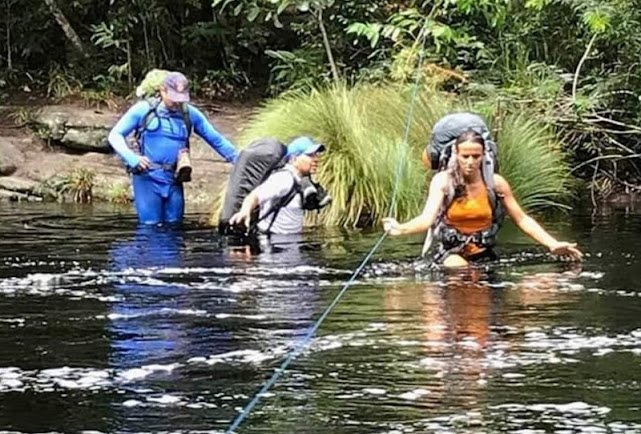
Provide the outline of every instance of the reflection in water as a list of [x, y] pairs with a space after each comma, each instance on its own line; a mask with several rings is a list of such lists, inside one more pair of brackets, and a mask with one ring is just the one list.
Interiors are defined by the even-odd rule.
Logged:
[[[115, 216], [112, 211], [36, 208], [5, 208], [0, 204], [0, 403], [0, 428], [17, 432], [221, 432], [311, 326], [380, 234], [336, 233], [307, 234], [298, 240], [277, 240], [258, 254], [231, 253], [208, 228], [188, 227], [181, 231], [147, 228], [134, 232], [135, 222]], [[421, 245], [387, 240], [376, 264], [355, 282], [323, 324], [310, 346], [289, 368], [238, 431], [242, 434], [259, 432], [357, 434], [373, 433], [586, 432], [640, 432], [641, 372], [641, 298], [638, 256], [640, 217], [629, 216], [599, 223], [599, 232], [579, 231], [579, 241], [594, 253], [581, 270], [569, 270], [539, 254], [501, 255], [509, 261], [491, 274], [451, 275], [422, 274], [419, 265], [402, 259]]]
[[176, 317], [182, 315], [201, 315], [205, 313], [194, 308], [189, 296], [189, 286], [179, 282], [167, 282], [152, 276], [167, 270], [183, 268], [184, 234], [179, 229], [148, 226], [140, 226], [137, 230], [134, 239], [116, 242], [110, 252], [110, 261], [115, 272], [129, 272], [131, 276], [112, 286], [118, 302], [112, 304], [112, 310], [108, 317], [111, 321], [113, 355], [112, 363], [117, 369], [176, 360], [191, 350], [201, 353], [205, 349], [189, 348], [197, 341]]
[[[191, 380], [187, 361], [212, 355], [231, 352], [231, 334], [206, 320], [223, 311], [227, 304], [212, 305], [201, 299], [199, 293], [190, 288], [189, 280], [179, 277], [188, 271], [184, 259], [186, 244], [184, 232], [176, 228], [140, 226], [132, 239], [116, 241], [109, 252], [110, 269], [122, 278], [113, 282], [112, 289], [117, 301], [111, 304], [111, 311], [108, 315], [111, 346], [110, 362], [123, 397], [114, 403], [119, 410], [121, 419], [133, 421], [141, 417], [151, 417], [164, 426], [175, 426], [176, 409], [189, 407], [204, 408], [215, 406], [199, 387], [185, 387]], [[210, 296], [217, 298], [213, 288]], [[144, 428], [132, 422], [132, 427]]]
[[[576, 297], [573, 293], [560, 293], [560, 283], [567, 281], [568, 275], [551, 273], [526, 276], [515, 282], [512, 290], [506, 291], [496, 278], [482, 274], [480, 270], [473, 269], [450, 273], [438, 282], [405, 283], [386, 287], [384, 296], [386, 320], [390, 326], [387, 330], [392, 340], [401, 341], [407, 338], [408, 329], [420, 329], [420, 345], [416, 346], [418, 362], [408, 362], [417, 369], [433, 372], [424, 384], [415, 384], [416, 389], [401, 396], [408, 399], [438, 402], [445, 408], [455, 408], [471, 413], [462, 419], [460, 414], [450, 415], [451, 420], [441, 418], [440, 428], [444, 429], [456, 420], [470, 428], [478, 424], [485, 425], [492, 421], [484, 420], [482, 409], [493, 402], [489, 394], [493, 387], [493, 378], [503, 379], [501, 360], [509, 357], [510, 352], [519, 353], [520, 338], [504, 334], [505, 330], [523, 330], [533, 326], [526, 316], [506, 317], [502, 312], [507, 304], [520, 305], [534, 312], [552, 303], [572, 303]], [[549, 327], [558, 319], [551, 316], [542, 321], [537, 320], [536, 327]], [[409, 424], [415, 426], [431, 423], [422, 417]]]

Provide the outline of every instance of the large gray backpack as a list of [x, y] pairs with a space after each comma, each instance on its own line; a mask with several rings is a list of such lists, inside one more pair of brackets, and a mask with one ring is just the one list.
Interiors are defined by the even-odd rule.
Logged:
[[484, 139], [486, 151], [493, 166], [492, 172], [498, 173], [498, 149], [495, 141], [492, 139], [490, 131], [483, 119], [479, 116], [473, 113], [466, 112], [450, 113], [442, 118], [433, 126], [431, 142], [427, 145], [427, 153], [430, 159], [432, 169], [439, 171], [446, 167], [452, 152], [452, 148], [458, 136], [463, 133], [470, 130], [478, 134]]

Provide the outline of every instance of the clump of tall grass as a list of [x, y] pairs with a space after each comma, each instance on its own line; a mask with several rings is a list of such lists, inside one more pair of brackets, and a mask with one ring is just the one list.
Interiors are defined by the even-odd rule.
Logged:
[[107, 193], [107, 198], [109, 202], [118, 205], [122, 205], [127, 204], [132, 202], [131, 194], [130, 193], [130, 189], [128, 185], [124, 183], [114, 183], [109, 186]]
[[93, 198], [92, 191], [94, 184], [95, 173], [92, 170], [83, 168], [78, 168], [66, 177], [63, 186], [62, 193], [68, 192], [72, 194], [74, 203], [91, 203]]
[[[424, 89], [418, 93], [406, 145], [403, 140], [411, 97], [411, 88], [394, 85], [361, 85], [351, 88], [340, 85], [307, 93], [291, 94], [268, 102], [258, 110], [243, 131], [240, 138], [241, 146], [259, 137], [274, 137], [286, 143], [295, 136], [310, 135], [326, 144], [327, 151], [321, 158], [321, 166], [316, 177], [330, 192], [334, 199], [330, 208], [320, 214], [320, 223], [327, 225], [364, 226], [377, 223], [390, 212], [402, 221], [419, 213], [424, 204], [430, 175], [420, 161], [420, 156], [430, 138], [432, 126], [442, 116], [451, 111], [466, 109], [449, 94]], [[542, 205], [559, 199], [565, 191], [563, 180], [567, 173], [558, 149], [550, 145], [550, 135], [539, 125], [522, 116], [504, 118], [499, 139], [502, 170], [522, 197], [526, 206]], [[546, 177], [519, 173], [525, 164], [529, 170], [547, 173]], [[398, 172], [397, 197], [392, 206], [391, 198], [396, 182]]]
[[556, 138], [553, 132], [544, 123], [537, 121], [531, 113], [514, 113], [504, 117], [496, 137], [499, 149], [501, 175], [508, 180], [516, 197], [525, 209], [544, 209], [552, 207], [559, 207], [571, 194], [570, 183], [570, 170], [564, 159], [561, 144]]

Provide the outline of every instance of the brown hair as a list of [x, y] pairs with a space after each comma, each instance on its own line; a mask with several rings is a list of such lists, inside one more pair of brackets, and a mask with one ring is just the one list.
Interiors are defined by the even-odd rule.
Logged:
[[450, 159], [447, 166], [452, 176], [450, 177], [454, 194], [454, 198], [461, 198], [466, 196], [466, 190], [464, 180], [456, 157], [458, 153], [458, 145], [466, 142], [477, 143], [485, 147], [485, 142], [482, 136], [472, 130], [468, 130], [458, 135], [452, 148]]
[[455, 142], [455, 147], [462, 143], [467, 142], [476, 143], [481, 145], [485, 148], [485, 141], [481, 135], [472, 130], [467, 130], [458, 136]]

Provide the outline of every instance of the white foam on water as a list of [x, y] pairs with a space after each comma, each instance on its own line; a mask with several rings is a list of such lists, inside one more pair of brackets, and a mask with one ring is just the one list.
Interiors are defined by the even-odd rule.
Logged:
[[24, 371], [18, 368], [0, 368], [0, 391], [21, 391], [29, 389], [39, 392], [46, 392], [53, 391], [57, 389], [70, 389], [97, 390], [105, 387], [109, 387], [112, 383], [112, 371], [107, 369], [103, 370], [90, 368], [72, 368], [68, 367], [52, 368], [39, 371]]
[[384, 389], [380, 388], [366, 388], [362, 389], [363, 394], [364, 393], [374, 395], [386, 395], [387, 393], [388, 392]]
[[524, 336], [524, 342], [519, 345], [523, 348], [542, 350], [562, 351], [571, 350], [578, 350], [595, 349], [601, 352], [608, 350], [613, 351], [629, 350], [641, 347], [641, 330], [637, 329], [625, 334], [619, 334], [615, 336], [606, 336], [602, 335], [590, 336], [586, 336], [583, 331], [579, 332], [569, 332], [562, 328], [555, 328], [546, 333], [544, 332], [528, 333]]
[[359, 398], [363, 397], [363, 394], [361, 393], [345, 393], [341, 394], [335, 395], [335, 398], [338, 399], [343, 399], [343, 400]]
[[11, 327], [16, 327], [14, 326], [23, 327], [25, 324], [26, 320], [23, 318], [8, 318], [4, 319], [0, 318], [0, 323], [11, 324]]
[[445, 368], [446, 367], [448, 363], [447, 361], [431, 357], [427, 357], [420, 360], [419, 363], [420, 366], [425, 367], [436, 370], [440, 370]]
[[237, 318], [241, 319], [260, 320], [264, 320], [268, 318], [266, 317], [268, 316], [259, 314], [253, 315], [231, 314], [224, 313], [220, 313], [213, 316], [218, 319], [224, 319]]
[[163, 365], [155, 364], [143, 366], [139, 368], [134, 368], [126, 370], [121, 372], [117, 375], [117, 380], [125, 382], [131, 382], [140, 380], [145, 378], [148, 376], [157, 372], [162, 372], [169, 373], [182, 365], [178, 363], [172, 363], [174, 364]]
[[202, 364], [213, 365], [221, 363], [246, 363], [259, 364], [262, 362], [273, 359], [287, 352], [287, 349], [283, 347], [277, 347], [264, 352], [250, 349], [239, 350], [208, 356], [210, 357], [198, 357], [190, 358], [186, 363], [195, 364]]
[[119, 320], [125, 320], [145, 317], [162, 316], [193, 316], [204, 317], [209, 314], [203, 310], [185, 309], [165, 308], [155, 310], [151, 310], [137, 313], [128, 314], [112, 313], [105, 315], [98, 315], [94, 318], [101, 319], [107, 318], [114, 321]]
[[147, 401], [150, 402], [166, 405], [169, 405], [176, 404], [182, 401], [182, 398], [180, 397], [165, 394], [159, 397], [147, 397]]
[[413, 401], [419, 399], [424, 396], [430, 394], [430, 391], [426, 389], [420, 388], [400, 394], [398, 397], [405, 400], [409, 400]]

